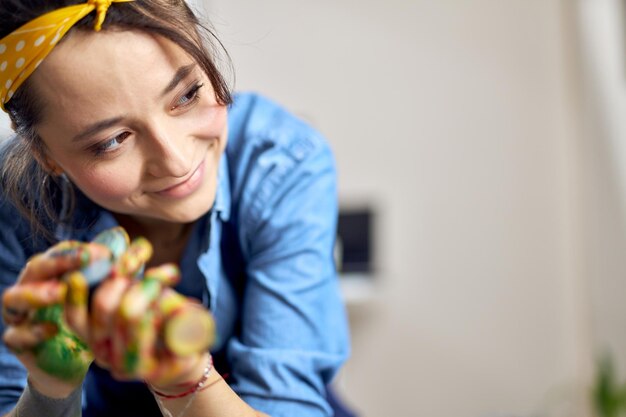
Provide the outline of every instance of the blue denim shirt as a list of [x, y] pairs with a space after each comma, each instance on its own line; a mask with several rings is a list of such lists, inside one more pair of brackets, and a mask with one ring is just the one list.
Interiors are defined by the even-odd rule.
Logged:
[[[220, 162], [217, 194], [214, 206], [196, 225], [181, 261], [183, 280], [176, 288], [183, 293], [200, 298], [216, 318], [218, 340], [212, 351], [218, 372], [225, 374], [230, 385], [249, 405], [274, 417], [291, 416], [306, 417], [333, 415], [325, 398], [326, 387], [348, 355], [349, 343], [345, 311], [340, 298], [332, 254], [335, 236], [337, 215], [336, 176], [333, 158], [328, 145], [318, 133], [270, 101], [254, 94], [239, 94], [229, 110], [229, 137], [226, 151]], [[92, 365], [84, 384], [85, 416], [161, 416], [153, 399], [142, 383], [114, 381], [106, 371]], [[3, 198], [0, 202], [0, 291], [12, 285], [29, 256], [43, 249], [30, 236], [28, 224]], [[73, 221], [57, 226], [57, 238], [89, 240], [99, 232], [117, 224], [112, 214], [83, 198], [79, 198]], [[25, 370], [4, 345], [0, 343], [0, 414], [8, 411], [16, 402], [25, 384]]]

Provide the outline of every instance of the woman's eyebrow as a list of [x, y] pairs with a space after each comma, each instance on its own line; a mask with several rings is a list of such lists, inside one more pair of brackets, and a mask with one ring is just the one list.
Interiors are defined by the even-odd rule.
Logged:
[[89, 126], [80, 133], [72, 138], [72, 142], [77, 142], [87, 138], [95, 134], [100, 131], [108, 128], [120, 122], [124, 118], [120, 117], [113, 117], [115, 118], [106, 119], [95, 123]]
[[[115, 117], [109, 119], [103, 120], [95, 123], [89, 126], [83, 131], [72, 138], [72, 142], [76, 142], [82, 140], [91, 136], [102, 130], [106, 129], [118, 123], [122, 120], [122, 117]], [[178, 68], [172, 79], [164, 89], [161, 94], [162, 97], [171, 91], [195, 69], [196, 65], [197, 64], [194, 63]]]
[[172, 79], [162, 92], [161, 95], [162, 97], [171, 91], [184, 79], [193, 71], [197, 64], [193, 63], [188, 65], [180, 67], [176, 72]]

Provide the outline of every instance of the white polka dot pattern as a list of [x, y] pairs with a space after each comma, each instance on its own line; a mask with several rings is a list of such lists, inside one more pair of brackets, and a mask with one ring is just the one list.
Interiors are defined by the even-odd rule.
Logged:
[[38, 37], [34, 43], [34, 46], [39, 46], [45, 41], [46, 37], [45, 35], [42, 35]]
[[97, 20], [95, 29], [99, 30], [109, 6], [114, 2], [128, 2], [134, 0], [88, 0], [86, 3], [65, 7], [43, 15], [27, 23], [0, 40], [0, 107], [6, 111], [5, 104], [9, 101], [20, 86], [33, 72], [74, 24], [93, 11], [97, 12]]

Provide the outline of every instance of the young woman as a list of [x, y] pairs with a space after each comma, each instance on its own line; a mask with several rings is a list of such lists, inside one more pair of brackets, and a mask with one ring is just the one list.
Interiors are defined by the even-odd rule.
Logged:
[[[326, 386], [349, 354], [345, 312], [340, 301], [332, 255], [337, 210], [334, 167], [331, 152], [319, 134], [271, 102], [252, 93], [232, 96], [216, 64], [218, 51], [183, 0], [55, 0], [0, 0], [0, 105], [10, 116], [16, 135], [3, 144], [1, 157], [0, 224], [0, 290], [4, 291], [4, 344], [0, 344], [0, 415], [75, 416], [120, 416], [329, 416], [332, 412], [326, 399]], [[128, 279], [105, 280], [93, 294], [89, 321], [98, 320], [105, 330], [98, 333], [66, 309], [66, 320], [88, 345], [94, 360], [84, 378], [64, 379], [40, 369], [31, 350], [55, 332], [29, 319], [37, 307], [62, 301], [58, 277], [80, 265], [78, 251], [59, 251], [54, 243], [67, 240], [91, 241], [97, 234], [119, 224], [133, 237], [145, 236], [155, 249], [147, 267], [173, 262], [180, 266], [182, 278], [174, 290], [200, 301], [214, 315], [218, 337], [210, 352], [199, 352], [177, 360], [155, 357], [160, 377], [125, 373], [112, 358], [112, 351], [125, 349], [115, 322], [121, 303], [131, 301], [135, 283]]]

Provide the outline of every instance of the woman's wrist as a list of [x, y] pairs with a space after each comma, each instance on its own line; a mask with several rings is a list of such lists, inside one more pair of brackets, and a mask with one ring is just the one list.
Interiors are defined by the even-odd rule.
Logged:
[[[172, 386], [168, 387], [169, 391], [164, 391], [152, 386], [148, 384], [149, 387], [154, 396], [159, 408], [164, 415], [172, 416], [170, 409], [169, 399], [174, 403], [178, 402], [174, 400], [182, 400], [185, 404], [178, 404], [179, 412], [178, 416], [183, 417], [186, 412], [191, 406], [198, 392], [208, 387], [208, 380], [213, 370], [213, 364], [211, 355], [207, 352], [203, 357], [205, 365], [201, 375], [199, 379], [184, 383], [174, 385], [177, 391], [171, 392]], [[168, 400], [168, 406], [163, 402]]]
[[165, 384], [159, 384], [147, 381], [146, 383], [155, 396], [167, 399], [180, 398], [192, 394], [204, 386], [209, 376], [213, 371], [213, 363], [211, 354], [207, 352], [200, 357], [196, 365], [192, 367], [186, 375], [182, 375], [173, 382]]

